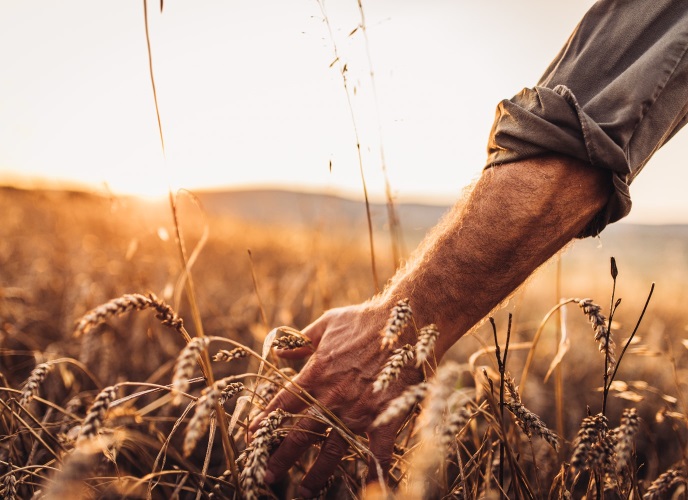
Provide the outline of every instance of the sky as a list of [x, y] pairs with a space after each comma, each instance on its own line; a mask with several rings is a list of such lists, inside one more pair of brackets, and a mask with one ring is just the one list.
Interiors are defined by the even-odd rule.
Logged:
[[[165, 149], [161, 147], [150, 77], [142, 1], [0, 0], [0, 184], [15, 183], [35, 178], [74, 183], [88, 189], [119, 194], [163, 195], [170, 189], [282, 187], [362, 197], [362, 170], [371, 199], [383, 199], [387, 181], [396, 200], [447, 204], [457, 199], [462, 188], [476, 178], [484, 165], [487, 139], [498, 102], [535, 83], [593, 1], [507, 0], [379, 0], [362, 2], [364, 24], [357, 0], [244, 0], [166, 1], [161, 14], [158, 2], [149, 1], [148, 14], [153, 64]], [[688, 223], [688, 203], [683, 192], [686, 176], [681, 154], [688, 144], [687, 132], [682, 131], [658, 153], [630, 188], [635, 206], [626, 221], [645, 223]]]

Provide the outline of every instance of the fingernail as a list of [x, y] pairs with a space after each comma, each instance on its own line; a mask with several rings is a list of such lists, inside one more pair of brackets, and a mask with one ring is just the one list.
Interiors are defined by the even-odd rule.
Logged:
[[265, 474], [264, 481], [267, 484], [271, 484], [275, 481], [275, 477], [273, 473], [272, 472], [268, 470]]
[[305, 499], [310, 499], [314, 497], [313, 493], [308, 489], [301, 486], [299, 489], [299, 496]]

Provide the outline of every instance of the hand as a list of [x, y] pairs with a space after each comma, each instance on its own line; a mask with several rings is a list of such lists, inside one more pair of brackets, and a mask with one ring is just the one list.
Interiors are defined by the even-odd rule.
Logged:
[[[284, 358], [299, 358], [314, 352], [303, 369], [294, 379], [297, 384], [333, 413], [355, 434], [368, 434], [369, 447], [384, 473], [389, 469], [397, 431], [406, 415], [383, 426], [373, 428], [372, 423], [392, 399], [399, 395], [409, 385], [420, 382], [422, 375], [420, 369], [406, 367], [397, 380], [384, 390], [373, 393], [373, 383], [393, 350], [381, 348], [381, 334], [389, 317], [391, 306], [378, 299], [363, 304], [330, 310], [302, 331], [311, 340], [315, 351], [305, 348], [277, 353]], [[306, 449], [318, 440], [318, 435], [326, 431], [327, 425], [312, 418], [301, 418], [269, 459], [266, 483], [270, 484], [282, 478]], [[316, 495], [325, 485], [348, 449], [348, 442], [334, 429], [323, 442], [318, 457], [302, 482], [300, 495], [307, 498]], [[270, 412], [278, 408], [293, 414], [306, 410], [308, 405], [292, 392], [283, 388], [251, 424], [250, 431], [255, 433], [261, 420]], [[405, 333], [394, 348], [402, 346], [405, 338], [415, 339], [414, 327], [407, 325]], [[369, 459], [369, 480], [377, 478], [375, 460]], [[299, 390], [291, 384], [289, 389], [298, 394]]]

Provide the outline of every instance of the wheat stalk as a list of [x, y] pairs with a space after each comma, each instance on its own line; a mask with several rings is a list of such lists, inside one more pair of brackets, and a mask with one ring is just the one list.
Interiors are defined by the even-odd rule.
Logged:
[[311, 344], [311, 341], [307, 338], [294, 335], [286, 335], [276, 339], [272, 343], [272, 347], [278, 349], [290, 350], [300, 348]]
[[260, 496], [260, 491], [263, 487], [267, 463], [270, 451], [270, 446], [273, 441], [273, 435], [283, 419], [289, 415], [281, 409], [277, 409], [266, 416], [261, 422], [258, 429], [254, 435], [252, 444], [253, 448], [246, 458], [246, 463], [240, 477], [243, 491], [246, 500], [257, 500]]
[[181, 352], [176, 361], [172, 382], [173, 404], [179, 404], [182, 399], [181, 393], [186, 392], [189, 387], [189, 379], [193, 374], [194, 367], [198, 358], [206, 348], [210, 341], [208, 337], [195, 337], [187, 344]]
[[421, 402], [427, 393], [428, 387], [428, 383], [424, 381], [418, 384], [409, 387], [399, 396], [392, 400], [383, 412], [379, 414], [373, 423], [374, 427], [386, 424], [399, 417], [408, 413], [413, 406]]
[[620, 426], [614, 430], [617, 441], [616, 449], [617, 463], [617, 467], [619, 471], [623, 470], [630, 465], [631, 459], [633, 452], [634, 439], [639, 427], [639, 417], [635, 408], [632, 408], [623, 410]]
[[24, 385], [19, 401], [19, 405], [25, 408], [31, 401], [38, 392], [40, 386], [54, 366], [49, 362], [37, 364], [31, 372]]
[[406, 345], [394, 351], [384, 366], [373, 384], [373, 392], [378, 392], [387, 388], [392, 381], [396, 380], [401, 372], [402, 368], [414, 359], [414, 347], [407, 343]]
[[416, 356], [416, 366], [420, 367], [422, 363], [426, 361], [428, 357], [434, 348], [435, 343], [439, 335], [439, 332], [435, 324], [431, 324], [421, 328], [418, 334], [418, 340], [415, 346]]
[[229, 362], [233, 360], [244, 358], [248, 355], [248, 351], [240, 346], [230, 350], [221, 349], [213, 356], [213, 360], [217, 362]]
[[2, 482], [2, 487], [0, 490], [0, 495], [3, 499], [8, 500], [15, 500], [17, 497], [17, 480], [11, 463], [8, 464], [9, 471], [5, 475]]
[[409, 304], [409, 299], [405, 298], [397, 302], [397, 303], [392, 309], [386, 326], [382, 333], [382, 347], [384, 348], [391, 347], [396, 341], [412, 317], [412, 310]]
[[683, 472], [677, 469], [670, 469], [662, 474], [652, 482], [643, 496], [643, 500], [659, 500], [667, 497], [666, 495], [672, 487], [679, 483], [685, 483], [685, 478]]
[[605, 445], [600, 445], [600, 449], [596, 449], [593, 454], [593, 450], [609, 433], [607, 417], [601, 414], [586, 416], [583, 420], [580, 428], [574, 441], [574, 449], [570, 463], [573, 471], [577, 472], [583, 469], [590, 464], [593, 458], [597, 459], [604, 458]]
[[189, 456], [195, 447], [198, 441], [205, 433], [208, 427], [211, 416], [215, 413], [215, 408], [218, 403], [221, 405], [228, 399], [241, 392], [244, 388], [243, 384], [239, 382], [231, 382], [232, 378], [228, 377], [217, 381], [211, 386], [204, 389], [201, 396], [196, 403], [196, 408], [193, 416], [188, 424], [183, 446], [183, 453], [185, 457]]
[[81, 426], [77, 440], [77, 445], [89, 440], [96, 436], [101, 427], [107, 413], [110, 405], [116, 397], [116, 386], [109, 386], [102, 390], [96, 397], [88, 411]]
[[541, 437], [556, 450], [558, 450], [559, 442], [559, 437], [545, 425], [538, 415], [526, 408], [522, 402], [513, 378], [510, 375], [505, 378], [505, 385], [509, 396], [506, 405], [507, 409], [516, 417], [516, 421], [518, 425], [529, 438], [534, 434]]
[[611, 373], [616, 363], [615, 354], [615, 343], [611, 337], [611, 333], [609, 331], [606, 317], [601, 312], [601, 307], [593, 302], [590, 298], [578, 300], [578, 305], [589, 319], [595, 334], [594, 339], [598, 344], [598, 350], [602, 353], [607, 355], [609, 364], [606, 368], [609, 375]]
[[156, 317], [165, 325], [175, 329], [181, 332], [183, 328], [183, 321], [170, 306], [163, 301], [157, 298], [152, 292], [147, 295], [137, 294], [125, 294], [93, 309], [81, 317], [77, 322], [75, 328], [74, 335], [79, 336], [87, 332], [94, 327], [104, 322], [111, 317], [120, 315], [133, 310], [141, 310], [153, 308], [156, 312]]

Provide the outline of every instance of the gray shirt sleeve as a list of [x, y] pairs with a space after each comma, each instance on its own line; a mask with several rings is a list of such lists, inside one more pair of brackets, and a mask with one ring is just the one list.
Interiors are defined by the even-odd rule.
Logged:
[[524, 89], [512, 98], [499, 103], [488, 144], [487, 168], [497, 165], [548, 154], [568, 155], [587, 163], [592, 167], [610, 170], [613, 176], [614, 192], [608, 204], [581, 236], [596, 235], [609, 223], [619, 220], [630, 212], [631, 202], [628, 186], [655, 152], [686, 123], [688, 112], [688, 0], [600, 0], [588, 11], [535, 87]]

